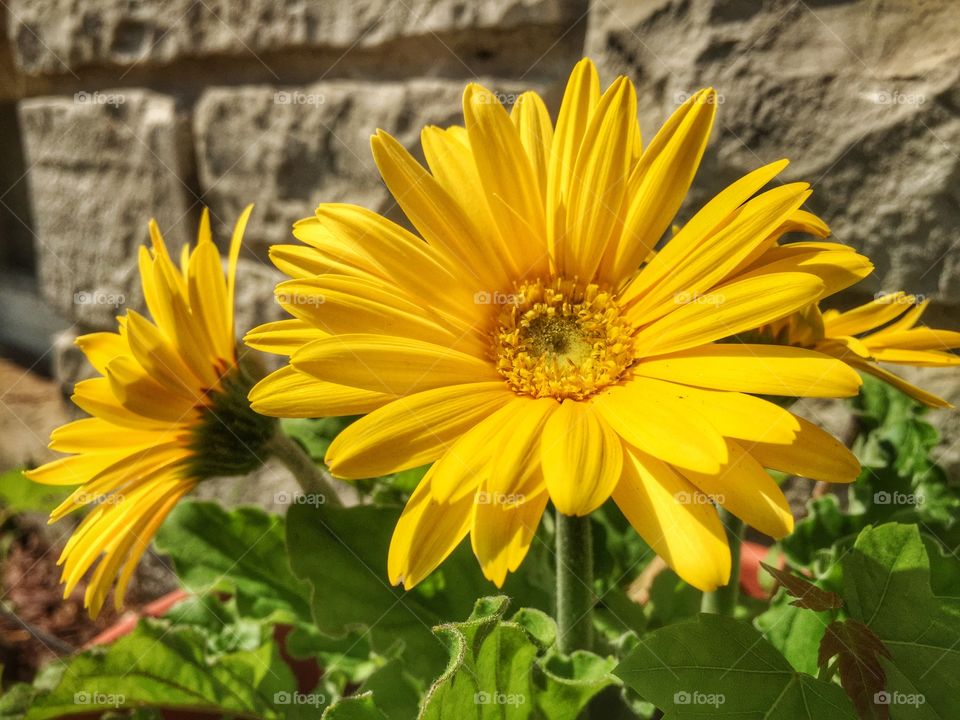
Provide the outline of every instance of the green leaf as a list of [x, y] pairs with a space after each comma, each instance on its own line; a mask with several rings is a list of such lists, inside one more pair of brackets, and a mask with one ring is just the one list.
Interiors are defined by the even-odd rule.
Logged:
[[19, 720], [24, 717], [38, 692], [36, 688], [26, 683], [16, 683], [0, 694], [0, 720]]
[[[390, 538], [399, 515], [399, 508], [364, 506], [340, 508], [298, 505], [291, 508], [287, 517], [287, 543], [294, 572], [313, 586], [311, 605], [314, 621], [319, 631], [331, 637], [341, 637], [350, 632], [365, 633], [374, 651], [392, 657], [398, 649], [403, 653], [406, 671], [426, 684], [436, 678], [446, 663], [445, 646], [429, 629], [449, 618], [468, 616], [476, 599], [494, 588], [484, 577], [468, 546], [464, 543], [425, 581], [410, 591], [390, 586], [385, 565]], [[536, 589], [525, 585], [525, 575], [515, 574], [505, 585], [505, 590], [525, 601], [538, 598], [537, 607], [549, 604]]]
[[297, 683], [270, 639], [256, 649], [212, 657], [206, 654], [206, 636], [196, 628], [172, 627], [160, 621], [141, 621], [134, 632], [106, 648], [82, 653], [71, 660], [58, 685], [50, 692], [37, 698], [27, 715], [28, 720], [41, 720], [75, 713], [102, 712], [143, 706], [186, 709], [223, 714], [269, 718], [306, 717], [317, 709], [308, 702], [293, 705], [283, 702], [284, 695], [291, 696]]
[[371, 693], [364, 693], [359, 695], [341, 699], [329, 707], [322, 715], [322, 720], [387, 720], [387, 716], [378, 709]]
[[478, 599], [475, 610], [467, 621], [442, 625], [434, 630], [446, 642], [452, 658], [446, 670], [427, 692], [419, 718], [423, 720], [441, 720], [445, 718], [503, 718], [507, 720], [526, 720], [533, 713], [533, 690], [530, 670], [538, 653], [538, 645], [520, 624], [502, 622], [509, 601], [505, 596]]
[[187, 588], [196, 593], [223, 591], [234, 594], [241, 614], [247, 617], [265, 619], [275, 615], [287, 622], [309, 619], [309, 586], [295, 577], [287, 563], [283, 518], [249, 506], [229, 511], [214, 503], [189, 501], [178, 504], [158, 533], [156, 543], [159, 551], [171, 557], [181, 581]]
[[818, 656], [819, 644], [825, 628], [831, 620], [830, 615], [826, 612], [815, 612], [799, 608], [787, 602], [787, 595], [784, 593], [777, 596], [766, 611], [754, 619], [754, 623], [771, 645], [781, 652], [793, 668], [808, 674], [816, 674], [818, 670]]
[[541, 662], [541, 668], [545, 679], [537, 695], [537, 705], [543, 713], [544, 717], [553, 720], [576, 720], [580, 713], [597, 694], [604, 689], [617, 684], [612, 674], [617, 662], [614, 657], [601, 657], [592, 653], [581, 651], [576, 651], [567, 657], [551, 652]]
[[849, 701], [839, 687], [794, 670], [783, 656], [750, 625], [732, 618], [700, 614], [697, 618], [667, 626], [642, 637], [635, 651], [618, 666], [615, 672], [623, 681], [662, 710], [666, 719], [717, 717], [736, 718], [763, 718], [767, 720], [853, 720], [854, 715]]
[[890, 523], [875, 528], [869, 527], [862, 531], [850, 553], [843, 558], [844, 597], [851, 616], [867, 625], [880, 639], [892, 655], [892, 660], [882, 660], [887, 676], [886, 691], [889, 695], [892, 717], [955, 717], [960, 687], [960, 620], [955, 611], [955, 602], [935, 596], [931, 588], [930, 565], [925, 546], [917, 526]]
[[[10, 514], [24, 512], [38, 512], [47, 514], [61, 503], [72, 491], [74, 487], [53, 486], [36, 483], [28, 479], [20, 469], [14, 469], [0, 474], [0, 508]], [[5, 515], [0, 510], [0, 520]]]
[[309, 456], [318, 463], [322, 463], [329, 445], [333, 440], [355, 418], [345, 417], [332, 417], [316, 419], [284, 419], [280, 421], [283, 432], [301, 444]]
[[505, 596], [480, 598], [468, 620], [439, 626], [434, 630], [447, 644], [451, 658], [446, 670], [433, 684], [424, 700], [420, 720], [444, 720], [448, 718], [486, 720], [525, 720], [530, 717], [545, 720], [574, 720], [600, 690], [617, 683], [610, 674], [615, 660], [580, 651], [568, 657], [558, 655], [553, 646], [556, 639], [556, 625], [546, 614], [522, 608], [509, 621], [504, 617], [510, 601]]

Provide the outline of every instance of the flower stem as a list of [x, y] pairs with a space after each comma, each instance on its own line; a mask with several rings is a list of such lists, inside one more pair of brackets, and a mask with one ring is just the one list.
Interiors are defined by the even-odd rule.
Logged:
[[741, 563], [741, 549], [744, 526], [743, 522], [723, 508], [718, 508], [721, 523], [725, 527], [731, 554], [731, 572], [728, 584], [720, 587], [713, 591], [704, 593], [702, 598], [701, 612], [721, 615], [732, 616], [737, 605]]
[[589, 518], [564, 515], [558, 511], [556, 515], [556, 561], [558, 645], [561, 652], [568, 654], [576, 650], [591, 650], [593, 641], [592, 610], [593, 602], [593, 563], [592, 532]]
[[324, 504], [337, 507], [343, 505], [325, 473], [313, 461], [296, 441], [288, 437], [278, 428], [274, 435], [264, 446], [265, 451], [277, 458], [290, 470], [299, 484], [304, 494], [322, 496]]

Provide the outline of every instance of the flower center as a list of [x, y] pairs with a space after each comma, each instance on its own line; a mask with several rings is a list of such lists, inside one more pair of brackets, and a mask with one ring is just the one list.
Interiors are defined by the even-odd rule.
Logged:
[[494, 336], [494, 350], [497, 369], [515, 392], [538, 397], [583, 399], [618, 381], [633, 363], [631, 326], [621, 313], [612, 293], [594, 284], [583, 285], [571, 280], [558, 278], [550, 282], [535, 281], [522, 284], [501, 311]]

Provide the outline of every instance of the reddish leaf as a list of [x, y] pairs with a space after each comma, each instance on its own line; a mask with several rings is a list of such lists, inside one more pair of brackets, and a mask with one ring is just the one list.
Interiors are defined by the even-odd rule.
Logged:
[[818, 663], [823, 668], [834, 656], [838, 657], [838, 670], [842, 688], [851, 699], [858, 715], [863, 720], [887, 720], [889, 716], [889, 705], [884, 702], [886, 678], [880, 659], [893, 657], [880, 638], [863, 623], [851, 619], [844, 621], [834, 621], [827, 628], [819, 646]]
[[835, 593], [821, 589], [810, 582], [784, 569], [777, 569], [765, 563], [761, 563], [762, 567], [775, 578], [787, 591], [790, 595], [796, 598], [791, 604], [798, 607], [818, 611], [837, 609], [843, 607], [843, 599]]

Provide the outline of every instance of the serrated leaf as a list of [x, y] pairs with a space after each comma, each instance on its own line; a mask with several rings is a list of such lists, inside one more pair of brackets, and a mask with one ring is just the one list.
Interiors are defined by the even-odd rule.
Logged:
[[843, 599], [835, 593], [821, 589], [812, 583], [792, 573], [788, 570], [775, 568], [763, 562], [759, 562], [761, 566], [780, 583], [791, 596], [795, 598], [790, 604], [797, 607], [817, 611], [822, 611], [838, 609], [843, 606]]
[[837, 657], [839, 675], [842, 687], [853, 702], [859, 716], [863, 720], [879, 719], [886, 720], [889, 716], [889, 706], [875, 703], [875, 695], [884, 691], [887, 678], [880, 658], [891, 658], [890, 652], [879, 638], [864, 623], [851, 619], [843, 621], [835, 621], [828, 625], [821, 641], [818, 656], [818, 664], [825, 668], [833, 657]]
[[509, 620], [505, 619], [509, 601], [505, 596], [478, 599], [472, 615], [465, 621], [438, 626], [434, 631], [447, 642], [451, 658], [446, 670], [432, 685], [424, 700], [419, 720], [472, 720], [574, 720], [598, 692], [617, 682], [609, 673], [616, 661], [579, 650], [568, 657], [558, 655], [555, 649], [556, 629], [554, 621], [540, 611], [521, 609]]
[[322, 716], [322, 720], [387, 720], [387, 717], [377, 706], [372, 693], [368, 692], [341, 699], [326, 709]]
[[794, 670], [783, 656], [750, 625], [728, 617], [702, 614], [695, 618], [659, 629], [642, 637], [636, 649], [613, 671], [627, 684], [663, 711], [664, 720], [720, 716], [728, 718], [763, 718], [767, 720], [854, 720], [852, 705], [839, 687]]
[[888, 704], [893, 718], [930, 717], [948, 719], [956, 716], [957, 700], [960, 695], [960, 618], [956, 615], [953, 600], [939, 598], [932, 593], [929, 560], [917, 526], [890, 523], [875, 528], [869, 527], [861, 531], [852, 551], [843, 558], [844, 596], [850, 615], [868, 626], [884, 644], [893, 658], [880, 660], [887, 675], [886, 695], [877, 700], [878, 704]]

